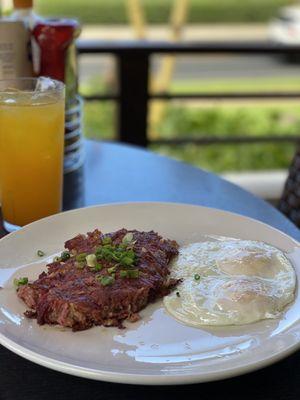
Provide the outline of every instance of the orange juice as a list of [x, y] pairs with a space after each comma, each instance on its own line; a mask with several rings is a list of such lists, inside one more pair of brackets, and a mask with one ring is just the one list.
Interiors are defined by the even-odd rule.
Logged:
[[21, 226], [41, 218], [61, 211], [62, 198], [63, 168], [64, 124], [64, 99], [51, 96], [43, 96], [37, 100], [32, 101], [32, 95], [22, 93], [15, 95], [13, 100], [2, 101], [0, 92], [0, 180], [2, 211], [4, 220], [13, 225]]

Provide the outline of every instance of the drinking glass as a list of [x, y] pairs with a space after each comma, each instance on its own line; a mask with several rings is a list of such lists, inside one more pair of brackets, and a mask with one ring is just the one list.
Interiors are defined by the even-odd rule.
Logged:
[[65, 88], [63, 83], [44, 77], [39, 78], [19, 78], [11, 80], [0, 80], [0, 185], [2, 214], [5, 229], [10, 232], [38, 219], [60, 212], [62, 205], [63, 166], [64, 140], [64, 104]]

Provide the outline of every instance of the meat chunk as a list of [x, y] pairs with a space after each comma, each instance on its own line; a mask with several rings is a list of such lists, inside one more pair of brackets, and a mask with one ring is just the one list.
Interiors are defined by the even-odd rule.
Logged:
[[58, 260], [47, 265], [47, 272], [43, 272], [36, 281], [29, 283], [18, 288], [18, 295], [30, 309], [24, 314], [31, 318], [36, 318], [39, 324], [57, 324], [71, 328], [75, 331], [87, 329], [95, 325], [114, 326], [122, 327], [123, 320], [136, 321], [139, 317], [138, 312], [149, 303], [169, 293], [179, 281], [169, 278], [170, 272], [168, 266], [172, 258], [178, 254], [178, 244], [174, 241], [164, 239], [155, 232], [141, 232], [133, 230], [122, 229], [105, 235], [98, 230], [77, 236], [65, 243], [67, 253]]

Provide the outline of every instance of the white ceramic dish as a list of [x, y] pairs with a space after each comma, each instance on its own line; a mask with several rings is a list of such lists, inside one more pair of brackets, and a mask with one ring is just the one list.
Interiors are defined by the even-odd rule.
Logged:
[[[296, 269], [298, 282], [300, 278], [300, 247], [296, 241], [277, 230], [252, 219], [223, 211], [195, 206], [169, 203], [128, 203], [93, 207], [62, 213], [36, 222], [6, 237], [0, 241], [0, 326], [0, 343], [12, 351], [38, 364], [66, 373], [88, 378], [113, 382], [139, 384], [182, 384], [209, 381], [231, 377], [266, 366], [288, 355], [300, 347], [300, 299], [297, 292], [295, 301], [280, 318], [242, 326], [198, 329], [182, 325], [166, 313], [160, 300], [141, 312], [142, 320], [134, 324], [126, 323], [127, 329], [95, 327], [89, 330], [74, 333], [67, 329], [52, 326], [38, 326], [35, 320], [26, 319], [23, 315], [26, 306], [17, 298], [12, 282], [14, 277], [27, 276], [32, 279], [42, 271], [47, 260], [62, 249], [64, 241], [79, 233], [83, 233], [98, 227], [104, 232], [112, 231], [123, 227], [157, 231], [164, 236], [175, 239], [181, 244], [209, 239], [206, 235], [219, 235], [264, 241], [285, 251]], [[35, 254], [38, 249], [45, 251], [46, 255], [42, 260]]]

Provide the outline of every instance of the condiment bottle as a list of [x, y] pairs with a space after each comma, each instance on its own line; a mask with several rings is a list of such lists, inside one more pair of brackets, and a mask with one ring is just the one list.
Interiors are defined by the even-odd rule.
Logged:
[[72, 103], [77, 93], [78, 81], [76, 57], [75, 38], [79, 36], [80, 30], [79, 24], [76, 20], [68, 19], [45, 19], [36, 23], [32, 31], [33, 41], [33, 57], [34, 73], [38, 76], [46, 76], [63, 81], [66, 85], [66, 103]]
[[12, 13], [9, 17], [0, 19], [0, 79], [12, 79], [24, 76], [32, 76], [33, 73], [30, 46], [30, 32], [29, 28], [35, 19], [35, 15], [32, 8], [33, 4], [33, 0], [13, 0], [14, 8]]

